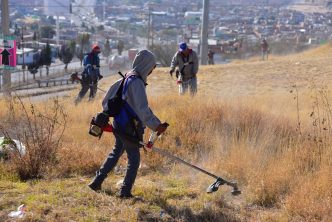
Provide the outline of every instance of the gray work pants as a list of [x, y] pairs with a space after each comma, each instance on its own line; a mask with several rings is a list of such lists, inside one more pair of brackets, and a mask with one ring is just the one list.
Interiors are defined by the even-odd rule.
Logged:
[[[99, 182], [101, 184], [111, 170], [113, 170], [117, 163], [119, 159], [125, 151], [127, 153], [128, 161], [127, 169], [126, 173], [120, 193], [124, 195], [128, 195], [131, 194], [131, 190], [134, 184], [137, 174], [138, 169], [140, 164], [140, 150], [139, 152], [140, 145], [136, 144], [121, 136], [115, 134], [115, 143], [114, 147], [112, 151], [105, 160], [101, 167], [96, 173], [95, 181]], [[134, 136], [137, 132], [130, 126], [126, 128], [125, 134]], [[136, 138], [142, 139], [143, 135], [143, 128], [139, 133], [140, 135]]]
[[189, 80], [185, 81], [180, 84], [179, 85], [179, 92], [181, 95], [185, 94], [188, 90], [189, 88], [191, 95], [195, 95], [197, 92], [197, 77], [194, 77]]

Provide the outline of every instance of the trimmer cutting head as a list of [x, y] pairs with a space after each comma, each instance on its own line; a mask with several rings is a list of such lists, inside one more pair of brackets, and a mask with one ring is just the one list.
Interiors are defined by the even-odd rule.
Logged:
[[78, 77], [78, 73], [76, 72], [72, 73], [70, 76], [70, 80], [73, 81], [78, 81], [82, 80]]
[[207, 193], [212, 193], [217, 191], [219, 187], [220, 186], [225, 184], [225, 181], [220, 178], [219, 178], [207, 188]]
[[238, 188], [236, 183], [234, 183], [228, 182], [222, 179], [223, 178], [218, 178], [216, 181], [207, 188], [207, 193], [212, 193], [217, 191], [219, 187], [220, 186], [226, 184], [232, 187], [233, 187], [233, 189], [231, 193], [233, 194], [231, 195], [237, 195], [241, 194], [241, 192]]
[[231, 192], [232, 195], [237, 196], [235, 195], [240, 195], [241, 193], [241, 192], [238, 188], [236, 183], [234, 183], [233, 190]]

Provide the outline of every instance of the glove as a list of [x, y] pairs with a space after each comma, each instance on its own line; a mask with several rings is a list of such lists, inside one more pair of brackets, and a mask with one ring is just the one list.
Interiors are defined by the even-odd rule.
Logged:
[[180, 74], [180, 72], [177, 68], [176, 73], [176, 78], [178, 78]]
[[101, 80], [103, 77], [104, 76], [99, 74], [98, 76], [98, 80]]
[[170, 76], [173, 76], [174, 70], [175, 69], [171, 69], [169, 72]]
[[165, 122], [166, 123], [159, 124], [159, 125], [156, 130], [157, 134], [157, 136], [158, 136], [165, 132], [167, 128], [169, 125], [169, 124]]
[[94, 125], [96, 125], [100, 127], [101, 128], [103, 128], [109, 125], [108, 123], [109, 121], [109, 115], [107, 113], [103, 112], [102, 113], [98, 113], [94, 119]]

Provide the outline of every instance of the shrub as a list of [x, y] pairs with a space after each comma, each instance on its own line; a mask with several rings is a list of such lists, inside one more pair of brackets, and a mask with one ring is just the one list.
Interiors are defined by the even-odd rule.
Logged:
[[10, 101], [9, 100], [5, 120], [0, 125], [0, 133], [5, 135], [11, 139], [16, 139], [22, 142], [26, 149], [24, 154], [16, 147], [15, 151], [10, 154], [9, 169], [17, 173], [22, 180], [40, 178], [44, 176], [47, 171], [47, 168], [50, 167], [58, 161], [56, 157], [63, 133], [66, 127], [66, 115], [62, 107], [57, 100], [53, 100], [52, 104], [47, 104], [43, 110], [39, 110], [31, 103], [24, 102], [18, 96]]

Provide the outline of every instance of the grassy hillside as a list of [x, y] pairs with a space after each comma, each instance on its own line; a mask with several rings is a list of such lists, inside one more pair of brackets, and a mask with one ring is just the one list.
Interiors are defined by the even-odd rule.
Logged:
[[[332, 221], [332, 174], [332, 97], [330, 92], [332, 80], [332, 47], [328, 45], [301, 54], [282, 57], [273, 57], [267, 62], [251, 59], [247, 61], [237, 61], [231, 64], [201, 67], [199, 75], [199, 92], [196, 97], [178, 96], [175, 81], [171, 79], [164, 68], [157, 69], [149, 81], [148, 91], [151, 107], [160, 118], [170, 123], [169, 129], [157, 145], [223, 177], [238, 181], [243, 194], [236, 197], [231, 196], [227, 186], [216, 193], [206, 195], [205, 190], [214, 180], [187, 167], [173, 162], [154, 153], [142, 153], [142, 161], [138, 178], [133, 191], [134, 195], [141, 196], [143, 200], [122, 200], [117, 198], [118, 184], [125, 172], [126, 160], [125, 154], [118, 167], [103, 185], [104, 193], [92, 193], [86, 186], [113, 145], [113, 137], [105, 133], [100, 140], [90, 137], [87, 133], [91, 117], [100, 110], [101, 95], [93, 102], [84, 102], [76, 106], [72, 105], [76, 90], [70, 98], [61, 98], [57, 101], [29, 104], [29, 100], [0, 101], [2, 108], [0, 112], [2, 131], [24, 138], [30, 152], [23, 159], [13, 155], [12, 161], [0, 162], [0, 221], [11, 221], [6, 215], [22, 203], [27, 205], [27, 213], [22, 221], [216, 221]], [[117, 77], [104, 80], [100, 87], [106, 89]], [[25, 181], [19, 179], [32, 176], [39, 178]], [[57, 143], [64, 127], [59, 147]]]

